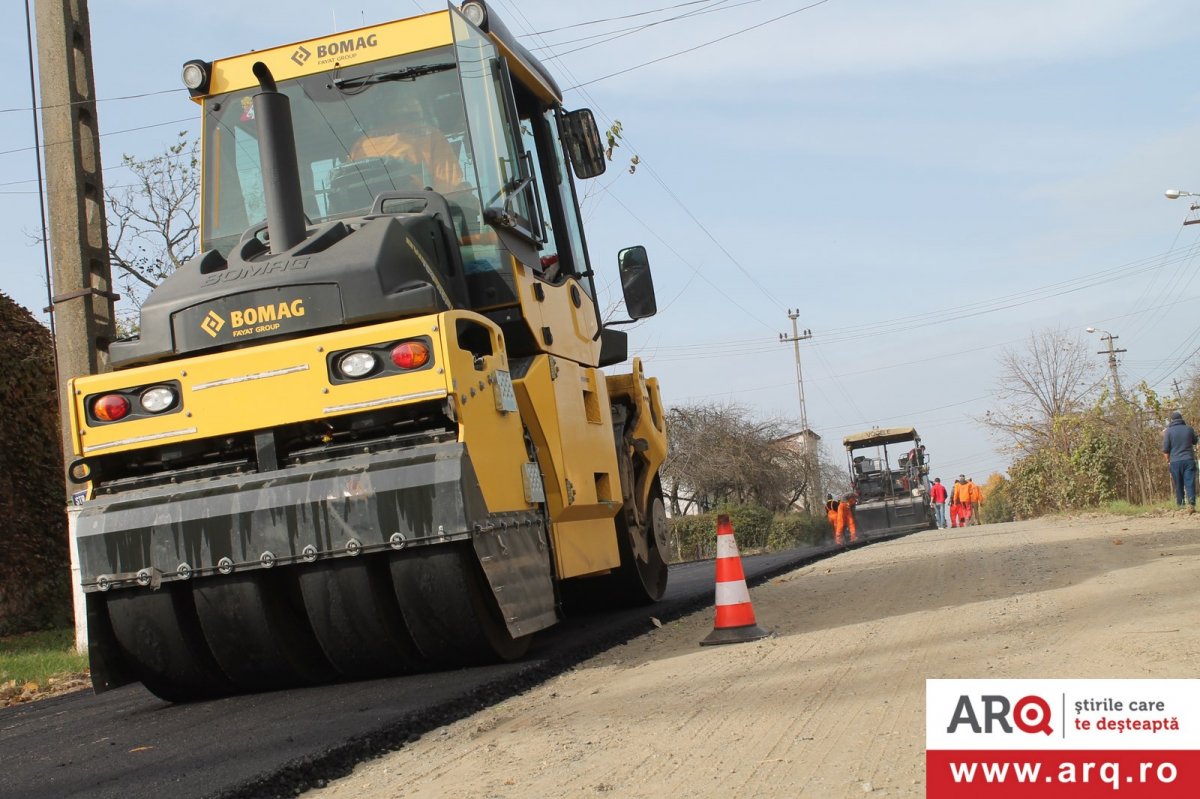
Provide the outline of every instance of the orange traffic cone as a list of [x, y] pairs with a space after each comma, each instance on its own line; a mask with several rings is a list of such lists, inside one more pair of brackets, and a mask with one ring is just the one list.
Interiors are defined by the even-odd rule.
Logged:
[[769, 631], [757, 625], [732, 527], [728, 515], [723, 514], [718, 517], [716, 573], [716, 604], [714, 630], [700, 644], [707, 645], [745, 642], [761, 639], [771, 635]]

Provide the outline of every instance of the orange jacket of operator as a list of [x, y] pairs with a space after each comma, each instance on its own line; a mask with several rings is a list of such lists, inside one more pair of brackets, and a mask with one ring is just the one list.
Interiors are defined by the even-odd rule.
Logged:
[[463, 181], [461, 167], [451, 145], [441, 133], [433, 128], [423, 126], [392, 133], [366, 134], [351, 147], [350, 156], [351, 161], [374, 157], [393, 157], [424, 165], [432, 177], [434, 190], [443, 193], [461, 188]]

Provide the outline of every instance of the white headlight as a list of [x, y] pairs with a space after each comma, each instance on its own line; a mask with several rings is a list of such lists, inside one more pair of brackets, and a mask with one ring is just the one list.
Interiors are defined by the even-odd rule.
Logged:
[[142, 393], [140, 399], [141, 408], [150, 413], [160, 413], [173, 407], [177, 398], [174, 390], [164, 386], [158, 386], [149, 389]]
[[460, 10], [467, 19], [478, 27], [482, 28], [486, 19], [486, 8], [482, 3], [476, 2], [464, 2]]
[[210, 65], [200, 60], [193, 60], [184, 64], [181, 77], [185, 87], [194, 92], [202, 92], [207, 91], [210, 76], [209, 71]]
[[372, 353], [364, 351], [354, 351], [345, 355], [338, 361], [337, 368], [342, 375], [349, 378], [359, 378], [368, 375], [376, 368], [377, 362], [376, 358]]

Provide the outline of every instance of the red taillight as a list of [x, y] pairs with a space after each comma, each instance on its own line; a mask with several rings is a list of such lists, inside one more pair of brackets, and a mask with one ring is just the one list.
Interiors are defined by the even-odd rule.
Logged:
[[109, 394], [97, 398], [92, 405], [92, 412], [96, 419], [106, 422], [118, 421], [123, 418], [129, 413], [131, 405], [127, 398], [119, 394]]
[[429, 347], [420, 341], [406, 341], [395, 346], [390, 353], [392, 361], [397, 367], [407, 370], [416, 369], [428, 364], [430, 357]]

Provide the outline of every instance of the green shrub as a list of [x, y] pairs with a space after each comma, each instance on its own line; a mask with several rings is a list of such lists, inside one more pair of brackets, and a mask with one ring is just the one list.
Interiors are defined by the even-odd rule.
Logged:
[[1014, 521], [1015, 517], [1013, 506], [1010, 497], [1010, 483], [999, 475], [994, 475], [989, 479], [984, 492], [984, 500], [980, 507], [980, 519], [982, 523], [990, 524]]
[[675, 517], [669, 520], [674, 562], [715, 558], [718, 515], [728, 514], [740, 552], [776, 551], [820, 543], [830, 535], [830, 527], [826, 517], [816, 517], [801, 513], [784, 513], [773, 515], [769, 510], [756, 505], [725, 506], [704, 514]]
[[728, 514], [737, 540], [740, 551], [758, 551], [766, 548], [774, 515], [762, 506], [746, 504], [723, 506], [716, 509], [715, 514]]
[[673, 551], [672, 558], [674, 562], [697, 560], [713, 557], [715, 552], [716, 522], [716, 514], [708, 513], [695, 515], [687, 515], [671, 518], [669, 522]]
[[826, 517], [792, 512], [777, 514], [773, 520], [768, 539], [768, 549], [774, 551], [819, 544], [829, 539], [832, 534], [832, 528]]

